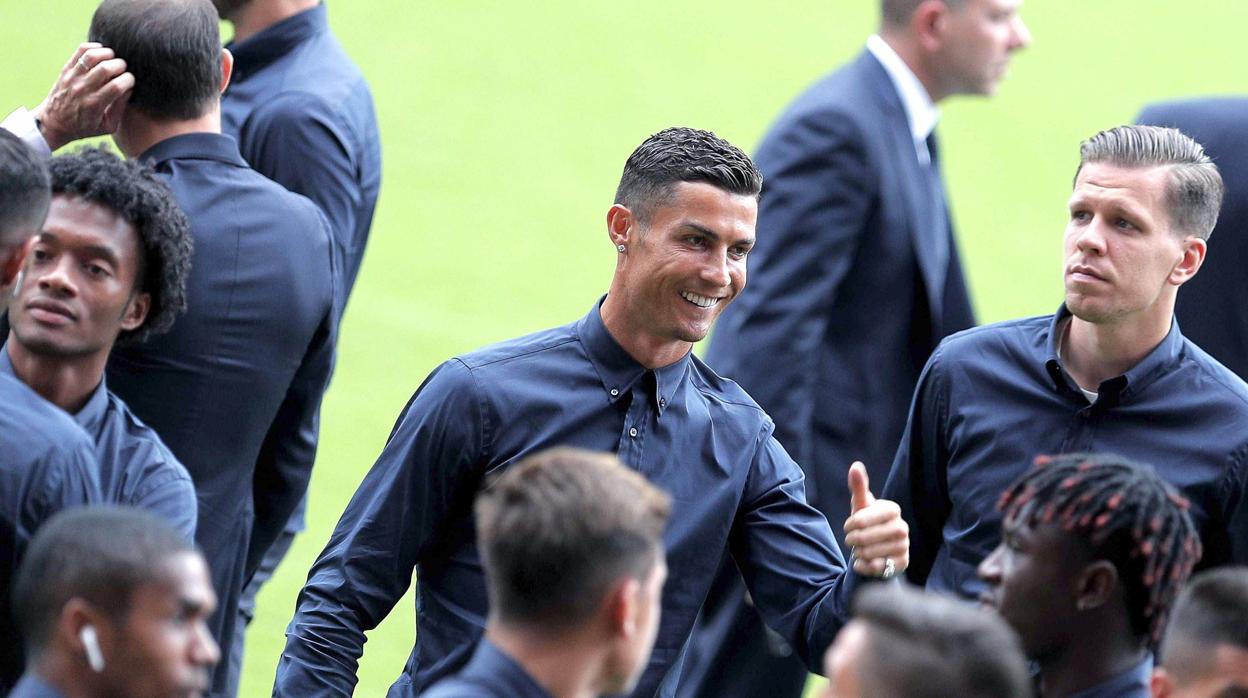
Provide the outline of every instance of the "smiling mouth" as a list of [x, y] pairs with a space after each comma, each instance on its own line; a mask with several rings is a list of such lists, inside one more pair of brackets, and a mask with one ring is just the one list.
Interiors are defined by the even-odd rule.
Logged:
[[682, 290], [680, 294], [685, 300], [704, 309], [712, 307], [723, 299], [703, 296]]

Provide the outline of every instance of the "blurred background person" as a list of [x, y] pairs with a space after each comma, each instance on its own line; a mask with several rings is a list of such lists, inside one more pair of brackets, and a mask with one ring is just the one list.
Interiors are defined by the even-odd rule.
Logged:
[[826, 655], [824, 669], [829, 681], [819, 698], [1029, 698], [1032, 694], [1030, 677], [1017, 637], [1000, 618], [951, 599], [903, 585], [877, 585], [865, 589], [854, 599], [852, 620], [846, 625]]
[[[905, 423], [906, 410], [925, 361], [942, 337], [976, 324], [944, 192], [935, 130], [940, 113], [936, 105], [954, 95], [994, 95], [1014, 53], [1030, 44], [1030, 34], [1019, 14], [1023, 0], [881, 0], [879, 29], [855, 60], [816, 83], [789, 105], [763, 139], [755, 158], [765, 180], [758, 216], [759, 241], [750, 256], [751, 289], [723, 313], [706, 356], [711, 368], [740, 384], [776, 422], [776, 438], [806, 470], [808, 498], [837, 529], [850, 514], [846, 472], [851, 462], [864, 461], [871, 479], [884, 482]], [[807, 677], [803, 664], [773, 633], [770, 641], [758, 616], [748, 605], [738, 571], [726, 561], [697, 629], [682, 695], [715, 698], [730, 696], [800, 696]]]
[[1118, 456], [1078, 454], [1037, 459], [1037, 465], [1011, 485], [1001, 497], [999, 508], [1004, 517], [1001, 543], [978, 567], [986, 588], [980, 601], [997, 610], [1020, 636], [1025, 653], [1039, 666], [1040, 693], [1047, 698], [1149, 698], [1153, 661], [1151, 649], [1159, 643], [1169, 610], [1201, 555], [1200, 538], [1187, 513], [1190, 504], [1149, 466], [1132, 463]]
[[1236, 566], [1207, 571], [1194, 576], [1175, 602], [1160, 650], [1160, 666], [1154, 670], [1152, 686], [1154, 698], [1245, 698], [1248, 694], [1248, 567]]
[[205, 622], [216, 603], [205, 561], [185, 537], [167, 523], [146, 512], [130, 508], [90, 507], [58, 515], [34, 539], [14, 587], [14, 602], [29, 667], [9, 698], [192, 698], [206, 694], [211, 666], [220, 655]]
[[491, 608], [483, 638], [465, 668], [455, 677], [444, 680], [425, 693], [428, 698], [473, 698], [483, 696], [502, 698], [577, 698], [630, 692], [646, 666], [659, 626], [663, 585], [667, 575], [662, 535], [672, 506], [669, 497], [611, 455], [561, 447], [531, 456], [498, 476], [476, 499], [475, 520]]
[[156, 434], [108, 389], [103, 373], [114, 343], [139, 342], [168, 329], [185, 306], [185, 286], [192, 250], [187, 221], [170, 192], [147, 167], [100, 150], [86, 149], [76, 154], [54, 157], [50, 164], [53, 197], [47, 219], [31, 246], [22, 280], [8, 302], [11, 330], [0, 354], [0, 374], [13, 376], [71, 415], [94, 441], [103, 501], [148, 509], [193, 540], [197, 518], [196, 492], [189, 474]]

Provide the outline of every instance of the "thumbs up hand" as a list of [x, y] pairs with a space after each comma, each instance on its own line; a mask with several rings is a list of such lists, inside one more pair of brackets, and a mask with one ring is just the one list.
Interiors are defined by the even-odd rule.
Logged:
[[851, 547], [853, 567], [860, 574], [868, 576], [889, 577], [904, 570], [909, 562], [909, 547], [908, 526], [902, 518], [899, 506], [890, 500], [878, 500], [871, 494], [867, 472], [864, 463], [854, 462], [848, 471], [848, 484], [851, 495], [851, 514], [844, 524], [845, 542]]

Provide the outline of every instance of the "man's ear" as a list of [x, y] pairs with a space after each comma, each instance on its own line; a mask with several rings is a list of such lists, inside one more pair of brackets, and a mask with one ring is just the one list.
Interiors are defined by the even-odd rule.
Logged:
[[1096, 560], [1085, 566], [1078, 576], [1076, 583], [1076, 608], [1081, 611], [1086, 611], [1101, 607], [1113, 597], [1119, 584], [1119, 577], [1117, 569], [1112, 563], [1104, 560]]
[[[22, 244], [11, 249], [7, 259], [0, 260], [0, 289], [8, 289], [14, 282], [21, 269], [27, 253], [34, 240], [33, 236]], [[0, 304], [0, 308], [8, 305], [6, 296]]]
[[1155, 667], [1150, 680], [1150, 685], [1152, 698], [1170, 698], [1171, 694], [1174, 689], [1174, 681], [1164, 667]]
[[631, 638], [638, 632], [637, 618], [643, 592], [639, 581], [631, 578], [626, 578], [618, 581], [611, 589], [605, 602], [606, 606], [606, 616], [608, 620], [610, 632], [614, 636], [625, 638]]
[[638, 236], [639, 227], [637, 217], [631, 209], [621, 204], [613, 204], [607, 213], [606, 217], [609, 237], [613, 246], [623, 245], [625, 249], [620, 252], [625, 252], [632, 243]]
[[221, 83], [219, 89], [219, 93], [224, 93], [229, 84], [232, 74], [234, 59], [232, 54], [227, 48], [222, 48], [221, 63]]
[[945, 43], [944, 33], [950, 9], [944, 0], [925, 0], [914, 10], [910, 20], [910, 31], [918, 40], [919, 46], [928, 51], [936, 51]]
[[149, 293], [144, 292], [133, 295], [123, 312], [121, 327], [122, 331], [130, 331], [138, 328], [144, 323], [150, 310], [151, 302], [151, 298]]
[[1195, 236], [1188, 236], [1183, 241], [1182, 246], [1183, 254], [1180, 260], [1173, 269], [1169, 277], [1169, 282], [1176, 286], [1181, 285], [1195, 276], [1202, 264], [1207, 252], [1207, 241]]

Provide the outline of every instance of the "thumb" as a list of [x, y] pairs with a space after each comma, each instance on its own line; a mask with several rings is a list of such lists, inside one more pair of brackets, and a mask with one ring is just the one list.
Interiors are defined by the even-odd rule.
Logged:
[[860, 461], [855, 461], [850, 467], [848, 474], [848, 484], [851, 495], [851, 515], [875, 502], [875, 498], [870, 491], [868, 474], [865, 465]]

